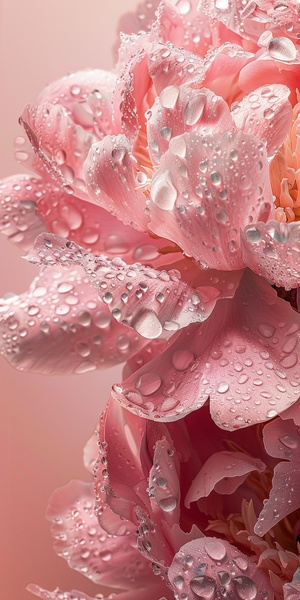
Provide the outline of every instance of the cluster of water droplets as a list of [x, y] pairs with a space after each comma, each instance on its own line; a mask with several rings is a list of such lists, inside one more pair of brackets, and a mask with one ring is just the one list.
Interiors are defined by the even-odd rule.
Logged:
[[157, 442], [154, 450], [153, 465], [149, 475], [149, 481], [148, 492], [149, 496], [163, 513], [165, 519], [170, 512], [172, 523], [175, 519], [174, 510], [179, 509], [180, 495], [179, 491], [180, 487], [176, 472], [176, 465], [173, 457], [174, 453], [173, 447], [164, 439]]
[[175, 600], [194, 600], [198, 599], [229, 600], [273, 600], [273, 595], [266, 577], [251, 561], [248, 557], [240, 552], [226, 541], [205, 537], [187, 544], [176, 554], [168, 575], [174, 591]]

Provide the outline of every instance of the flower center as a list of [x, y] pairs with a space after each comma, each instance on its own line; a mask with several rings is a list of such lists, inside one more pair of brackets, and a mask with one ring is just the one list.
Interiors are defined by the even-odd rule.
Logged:
[[288, 136], [271, 163], [270, 168], [270, 177], [273, 194], [276, 196], [275, 203], [276, 207], [275, 212], [276, 220], [280, 222], [290, 222], [300, 220], [300, 102], [298, 102], [293, 109], [293, 115]]

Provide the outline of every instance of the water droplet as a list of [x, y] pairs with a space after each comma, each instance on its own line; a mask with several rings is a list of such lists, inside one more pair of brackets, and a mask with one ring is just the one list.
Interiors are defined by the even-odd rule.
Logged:
[[275, 329], [273, 326], [267, 323], [259, 323], [257, 326], [258, 329], [262, 336], [266, 338], [270, 338], [274, 335]]
[[149, 372], [145, 373], [138, 378], [135, 384], [136, 389], [138, 389], [142, 395], [146, 396], [151, 395], [157, 391], [160, 387], [162, 382], [161, 377], [155, 373]]
[[219, 579], [222, 586], [228, 586], [231, 580], [231, 578], [230, 574], [226, 571], [219, 571], [218, 574]]
[[178, 576], [173, 580], [173, 584], [176, 588], [181, 589], [182, 589], [184, 582], [184, 581], [183, 577], [179, 576]]
[[162, 326], [157, 316], [154, 311], [150, 310], [145, 310], [138, 313], [138, 314], [133, 321], [132, 325], [137, 332], [143, 337], [149, 339], [153, 339], [157, 338], [161, 335], [162, 331]]
[[163, 210], [172, 210], [174, 206], [175, 202], [177, 198], [177, 190], [173, 185], [169, 176], [169, 171], [165, 171], [162, 173], [158, 173], [158, 175], [153, 177], [152, 181], [151, 192], [151, 198], [156, 206], [157, 206]]
[[226, 556], [226, 549], [224, 545], [221, 541], [217, 540], [212, 540], [212, 539], [205, 542], [204, 547], [207, 553], [210, 558], [216, 561], [220, 561], [224, 559]]
[[161, 509], [165, 512], [171, 512], [175, 509], [177, 505], [177, 501], [175, 497], [173, 496], [169, 496], [169, 497], [159, 500], [158, 504]]
[[297, 55], [297, 51], [295, 46], [293, 42], [289, 39], [284, 37], [278, 37], [276, 38], [272, 38], [269, 43], [267, 47], [270, 56], [276, 60], [281, 60], [287, 62], [294, 61]]
[[179, 0], [176, 5], [176, 7], [178, 10], [180, 15], [184, 16], [188, 14], [189, 13], [191, 9], [191, 5], [189, 1], [190, 0]]
[[197, 596], [202, 599], [209, 598], [213, 598], [216, 586], [216, 581], [212, 578], [204, 575], [200, 577], [196, 577], [190, 581], [190, 586], [193, 593]]
[[245, 571], [248, 569], [248, 562], [246, 558], [242, 556], [237, 556], [239, 557], [234, 558], [234, 562], [240, 570]]
[[95, 314], [93, 318], [95, 324], [98, 328], [103, 329], [108, 327], [111, 323], [112, 318], [110, 313], [105, 312], [107, 311], [102, 310], [98, 310]]
[[77, 319], [79, 324], [85, 327], [89, 327], [91, 323], [91, 314], [86, 311], [80, 311], [78, 314]]
[[233, 584], [235, 589], [238, 596], [241, 600], [254, 600], [257, 596], [257, 588], [253, 580], [245, 576], [241, 576], [233, 579]]
[[179, 88], [176, 86], [167, 86], [161, 93], [159, 99], [160, 97], [160, 102], [163, 108], [172, 109], [174, 109], [179, 95]]
[[73, 288], [73, 286], [71, 283], [65, 282], [61, 282], [58, 286], [57, 288], [58, 292], [63, 294], [66, 293], [70, 292]]
[[205, 94], [199, 93], [187, 103], [184, 110], [184, 120], [186, 125], [190, 126], [195, 125], [202, 115], [206, 104], [207, 99]]
[[217, 387], [217, 391], [220, 393], [224, 393], [228, 391], [229, 387], [228, 383], [224, 382], [220, 382]]
[[290, 354], [281, 359], [280, 362], [281, 366], [285, 368], [290, 368], [294, 367], [297, 363], [298, 361], [298, 357], [296, 353], [291, 353], [293, 354]]
[[183, 371], [187, 369], [193, 362], [195, 358], [193, 353], [187, 350], [178, 350], [173, 353], [172, 358], [172, 364], [175, 369], [179, 371]]
[[284, 434], [279, 437], [280, 442], [285, 446], [290, 449], [296, 449], [298, 446], [298, 441], [294, 435], [288, 434]]

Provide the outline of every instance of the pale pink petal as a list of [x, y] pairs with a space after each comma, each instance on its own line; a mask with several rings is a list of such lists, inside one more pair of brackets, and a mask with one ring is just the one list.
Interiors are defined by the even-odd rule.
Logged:
[[[217, 46], [205, 57], [204, 64], [205, 76], [202, 80], [202, 84], [209, 88], [216, 94], [223, 97], [227, 101], [229, 105], [233, 102], [240, 93], [238, 75], [245, 65], [255, 58], [253, 54], [244, 50], [241, 46], [233, 43], [225, 43], [221, 46]], [[226, 33], [224, 42], [226, 42]]]
[[274, 220], [264, 223], [260, 222], [246, 227], [241, 237], [242, 245], [242, 253], [244, 262], [254, 271], [273, 282], [279, 287], [283, 287], [288, 290], [300, 286], [300, 261], [299, 250], [300, 226], [298, 222], [288, 223], [280, 223]]
[[[300, 316], [283, 300], [277, 297], [276, 293], [266, 281], [246, 270], [234, 298], [230, 300], [219, 300], [210, 319], [199, 325], [192, 325], [174, 336], [164, 352], [122, 383], [114, 386], [114, 396], [130, 410], [148, 418], [166, 421], [178, 419], [199, 408], [210, 398], [212, 418], [220, 428], [232, 430], [271, 419], [293, 404], [299, 397], [299, 347]], [[141, 386], [144, 379], [154, 385]]]
[[274, 156], [283, 143], [288, 133], [292, 116], [292, 106], [288, 99], [290, 94], [290, 90], [287, 86], [276, 84], [267, 86], [263, 86], [253, 90], [250, 94], [246, 95], [238, 104], [234, 105], [232, 112], [232, 116], [237, 128], [242, 130], [265, 142], [268, 156], [270, 159]]
[[93, 475], [93, 470], [97, 461], [99, 452], [98, 443], [98, 439], [97, 432], [94, 432], [85, 445], [83, 451], [83, 463], [86, 469]]
[[233, 494], [244, 481], [250, 472], [254, 470], [261, 472], [265, 471], [266, 466], [263, 462], [249, 455], [239, 452], [221, 451], [213, 454], [208, 458], [193, 481], [185, 499], [185, 504], [189, 507], [191, 502], [196, 502], [199, 498], [206, 497], [214, 490], [218, 493], [228, 495]]
[[38, 104], [49, 103], [55, 105], [59, 104], [66, 109], [71, 118], [74, 123], [92, 131], [101, 139], [104, 135], [112, 133], [112, 93], [115, 87], [117, 79], [117, 75], [112, 72], [99, 69], [88, 69], [72, 73], [57, 80], [47, 86], [40, 95], [38, 99]]
[[103, 141], [93, 145], [85, 163], [86, 183], [91, 196], [95, 202], [110, 212], [119, 219], [126, 225], [132, 226], [141, 231], [147, 231], [147, 226], [148, 218], [145, 211], [146, 205], [146, 197], [142, 191], [138, 189], [139, 185], [136, 175], [136, 169], [133, 158], [131, 154], [131, 146], [127, 138], [123, 134], [116, 137], [106, 136]]
[[179, 468], [178, 459], [174, 451], [173, 445], [165, 438], [157, 441], [154, 448], [153, 465], [149, 474], [149, 493], [153, 514], [170, 524], [179, 523], [180, 517], [180, 501], [181, 495], [179, 477]]
[[142, 30], [147, 31], [151, 31], [152, 24], [155, 19], [156, 10], [161, 2], [161, 0], [143, 0], [137, 4], [137, 7], [132, 11], [123, 14], [120, 19], [118, 25], [118, 33], [132, 34], [136, 32], [136, 34]]
[[51, 498], [47, 512], [47, 518], [52, 521], [51, 531], [55, 540], [54, 547], [57, 554], [67, 560], [70, 567], [82, 572], [96, 583], [124, 589], [137, 588], [153, 579], [153, 575], [150, 563], [139, 554], [136, 543], [135, 534], [131, 532], [127, 535], [117, 536], [107, 534], [100, 526], [94, 513], [94, 500], [93, 485], [74, 480], [63, 487], [56, 490]]
[[227, 104], [222, 98], [217, 96], [209, 90], [205, 88], [195, 89], [188, 87], [180, 87], [172, 85], [165, 87], [149, 112], [149, 116], [147, 126], [149, 145], [149, 151], [153, 165], [159, 165], [162, 155], [168, 150], [171, 139], [186, 132], [194, 130], [201, 130], [201, 134], [204, 136], [211, 133], [224, 133], [225, 131], [233, 129], [233, 121]]
[[36, 241], [33, 249], [29, 253], [26, 259], [36, 264], [52, 265], [61, 264], [67, 267], [76, 264], [82, 266], [86, 271], [88, 278], [99, 291], [99, 297], [108, 306], [116, 320], [123, 324], [131, 327], [144, 338], [151, 339], [158, 338], [163, 332], [175, 331], [192, 323], [205, 320], [211, 314], [221, 290], [212, 286], [193, 288], [181, 280], [180, 272], [175, 270], [165, 271], [156, 270], [150, 267], [146, 267], [138, 263], [130, 265], [118, 258], [109, 261], [105, 255], [94, 256], [72, 242], [66, 241], [60, 237], [48, 234], [42, 234]]
[[204, 77], [205, 71], [203, 59], [190, 52], [183, 49], [174, 47], [171, 43], [154, 43], [149, 56], [148, 63], [149, 73], [155, 88], [158, 95], [162, 92], [164, 88], [173, 85], [178, 86], [183, 84], [188, 85], [194, 81], [201, 82]]
[[183, 596], [187, 600], [195, 600], [195, 598], [223, 598], [225, 588], [228, 597], [249, 600], [260, 597], [274, 600], [274, 593], [267, 576], [245, 555], [226, 541], [215, 538], [204, 537], [185, 544], [175, 556], [168, 572], [168, 577], [173, 589], [174, 594]]
[[284, 584], [283, 588], [284, 596], [284, 600], [298, 600], [298, 599], [300, 595], [300, 568], [298, 568], [295, 573], [292, 581], [289, 583]]
[[37, 159], [31, 164], [35, 170], [43, 175], [45, 171], [61, 185], [67, 193], [75, 193], [81, 197], [86, 198], [85, 185], [83, 173], [83, 165], [91, 146], [97, 139], [94, 135], [73, 122], [66, 109], [58, 105], [45, 104], [37, 106], [27, 106], [24, 110], [20, 119]]
[[152, 181], [150, 211], [151, 220], [150, 227], [156, 234], [165, 236], [174, 241], [182, 248], [186, 255], [194, 257], [204, 266], [224, 270], [241, 269], [244, 265], [241, 254], [240, 243], [240, 230], [256, 220], [266, 220], [273, 206], [272, 194], [270, 186], [266, 152], [260, 141], [240, 131], [222, 134], [210, 134], [204, 137], [197, 130], [180, 136], [171, 140], [169, 151], [162, 156], [159, 169], [154, 175]]
[[125, 361], [126, 357], [134, 353], [140, 348], [141, 338], [131, 330], [119, 324], [113, 319], [105, 304], [101, 303], [95, 289], [88, 283], [83, 270], [77, 267], [67, 271], [59, 267], [44, 270], [33, 282], [27, 293], [0, 302], [1, 353], [7, 358], [12, 365], [22, 370], [43, 373], [82, 373], [99, 368], [104, 368]]
[[267, 452], [272, 456], [284, 460], [275, 466], [270, 495], [261, 512], [255, 527], [255, 533], [262, 536], [270, 529], [285, 517], [300, 508], [300, 433], [299, 429], [292, 420], [283, 420], [278, 418], [265, 426], [263, 432], [264, 444]]
[[2, 180], [0, 184], [0, 231], [6, 235], [10, 241], [17, 245], [24, 251], [28, 251], [33, 245], [35, 238], [42, 232], [46, 230], [45, 226], [37, 212], [37, 199], [36, 194], [40, 188], [43, 189], [44, 185], [42, 180], [35, 179], [26, 175], [14, 175]]

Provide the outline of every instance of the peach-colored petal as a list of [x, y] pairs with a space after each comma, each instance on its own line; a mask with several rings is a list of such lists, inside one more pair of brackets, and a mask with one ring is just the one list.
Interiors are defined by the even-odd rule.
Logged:
[[213, 598], [218, 599], [224, 596], [223, 590], [226, 590], [228, 597], [250, 600], [260, 597], [274, 600], [274, 592], [270, 585], [268, 577], [246, 556], [226, 541], [214, 538], [204, 537], [185, 544], [175, 556], [168, 572], [168, 577], [173, 589], [174, 594], [183, 595], [186, 600], [195, 600], [195, 598]]
[[112, 318], [105, 304], [100, 301], [96, 291], [88, 282], [82, 269], [74, 266], [71, 270], [67, 271], [59, 267], [47, 269], [34, 280], [27, 293], [0, 302], [1, 353], [8, 359], [10, 363], [21, 370], [43, 373], [82, 373], [99, 368], [105, 368], [124, 361], [128, 355], [135, 353], [141, 345], [141, 338]]
[[[299, 344], [300, 316], [284, 301], [279, 298], [269, 284], [259, 277], [246, 271], [234, 298], [230, 300], [219, 300], [210, 319], [199, 325], [192, 325], [173, 337], [163, 352], [122, 383], [114, 386], [114, 396], [130, 410], [148, 418], [166, 421], [178, 419], [199, 408], [210, 398], [211, 412], [214, 421], [222, 428], [232, 430], [271, 419], [293, 404], [299, 397]], [[148, 381], [160, 383], [144, 388], [138, 383]]]
[[300, 433], [299, 429], [292, 420], [283, 420], [278, 418], [265, 426], [263, 431], [264, 443], [267, 452], [272, 456], [284, 460], [276, 465], [272, 482], [272, 487], [270, 495], [259, 516], [255, 529], [256, 534], [263, 536], [270, 529], [285, 517], [296, 510], [300, 508]]
[[206, 88], [194, 89], [190, 87], [167, 86], [156, 99], [154, 104], [150, 111], [147, 126], [149, 145], [149, 152], [154, 165], [159, 165], [162, 155], [168, 150], [171, 139], [186, 132], [194, 130], [200, 130], [203, 136], [213, 133], [224, 133], [225, 131], [233, 129], [233, 121], [227, 103], [220, 97], [216, 97], [215, 94]]
[[220, 494], [228, 495], [233, 494], [244, 481], [250, 472], [254, 470], [261, 472], [265, 470], [266, 466], [262, 461], [241, 452], [220, 451], [222, 452], [216, 452], [209, 457], [202, 467], [192, 483], [185, 500], [186, 505], [189, 506], [191, 502], [194, 502], [200, 498], [208, 496], [214, 490]]
[[242, 253], [244, 262], [254, 271], [259, 274], [274, 282], [277, 286], [286, 288], [288, 290], [300, 286], [300, 262], [299, 251], [300, 227], [299, 222], [287, 223], [280, 223], [274, 220], [271, 220], [266, 223], [259, 222], [253, 225], [248, 225], [242, 233]]
[[147, 581], [151, 583], [153, 576], [150, 563], [139, 554], [134, 533], [130, 531], [121, 536], [116, 536], [108, 534], [101, 528], [94, 513], [94, 500], [93, 485], [74, 480], [63, 487], [56, 490], [51, 497], [47, 512], [47, 518], [52, 521], [51, 531], [55, 540], [54, 547], [57, 554], [67, 560], [70, 567], [82, 572], [96, 583], [124, 589], [138, 588]]
[[197, 130], [180, 136], [171, 140], [169, 151], [162, 156], [159, 170], [152, 176], [150, 214], [151, 220], [150, 227], [156, 234], [165, 236], [177, 243], [187, 255], [196, 258], [202, 265], [217, 269], [226, 270], [241, 269], [244, 265], [241, 254], [240, 243], [240, 230], [256, 220], [266, 220], [273, 206], [272, 194], [268, 174], [267, 158], [265, 150], [260, 141], [241, 131], [203, 136]]

